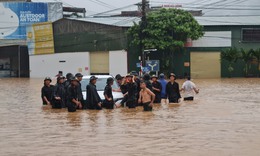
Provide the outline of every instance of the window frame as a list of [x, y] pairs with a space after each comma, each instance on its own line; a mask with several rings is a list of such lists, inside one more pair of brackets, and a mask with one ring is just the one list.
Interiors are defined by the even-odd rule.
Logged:
[[[242, 28], [241, 31], [241, 42], [248, 43], [260, 43], [260, 28]], [[243, 39], [245, 38], [244, 35], [244, 31], [247, 30], [258, 30], [259, 32], [259, 40], [253, 40], [251, 41]]]

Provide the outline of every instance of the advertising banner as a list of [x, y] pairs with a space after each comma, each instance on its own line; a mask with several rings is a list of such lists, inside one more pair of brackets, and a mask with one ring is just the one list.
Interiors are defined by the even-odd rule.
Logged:
[[27, 43], [29, 52], [29, 56], [30, 55], [49, 54], [54, 53], [54, 47], [53, 32], [52, 23], [50, 22], [43, 22], [45, 23], [40, 23], [34, 24], [30, 26], [27, 26]]
[[33, 3], [13, 2], [2, 2], [4, 3], [0, 3], [0, 39], [26, 39], [26, 26], [36, 23], [43, 22], [47, 22], [48, 20], [48, 8], [47, 3]]

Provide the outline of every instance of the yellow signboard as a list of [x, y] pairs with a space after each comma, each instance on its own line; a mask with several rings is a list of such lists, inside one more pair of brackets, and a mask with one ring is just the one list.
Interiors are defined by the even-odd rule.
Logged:
[[29, 52], [30, 55], [49, 54], [54, 53], [54, 49], [53, 32], [52, 23], [50, 22], [45, 22], [43, 23], [39, 23], [31, 25], [33, 26], [28, 26], [27, 29], [27, 41]]

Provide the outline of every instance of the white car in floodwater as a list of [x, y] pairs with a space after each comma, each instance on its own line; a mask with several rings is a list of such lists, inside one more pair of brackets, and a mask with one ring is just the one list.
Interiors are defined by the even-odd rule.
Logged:
[[[114, 85], [113, 83], [112, 89], [118, 89], [119, 87], [117, 83], [115, 78], [109, 75], [95, 75], [98, 79], [97, 78], [96, 88], [101, 99], [101, 100], [105, 100], [105, 99], [104, 95], [103, 95], [107, 80], [107, 78], [112, 77], [114, 80]], [[82, 91], [84, 100], [86, 100], [86, 87], [89, 83], [90, 77], [93, 75], [88, 75], [90, 76], [83, 76], [83, 78], [81, 82]], [[114, 100], [116, 103], [120, 103], [121, 102], [123, 98], [123, 94], [120, 92], [116, 92], [112, 91]]]

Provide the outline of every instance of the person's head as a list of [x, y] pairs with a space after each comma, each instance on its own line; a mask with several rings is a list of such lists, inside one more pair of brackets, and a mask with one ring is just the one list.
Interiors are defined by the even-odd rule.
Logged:
[[70, 81], [71, 83], [71, 85], [76, 86], [77, 86], [79, 81], [78, 80], [76, 77], [72, 77]]
[[126, 76], [127, 83], [128, 82], [133, 82], [133, 75], [130, 75], [130, 74]]
[[73, 74], [71, 73], [67, 73], [66, 75], [66, 79], [68, 80], [72, 80], [71, 79], [73, 76]]
[[78, 73], [74, 76], [79, 80], [77, 81], [82, 81], [83, 75], [81, 73]]
[[190, 81], [192, 79], [190, 78], [192, 77], [188, 76], [185, 78]]
[[111, 77], [107, 78], [107, 83], [106, 81], [107, 85], [113, 85], [114, 81], [115, 80]]
[[60, 76], [58, 77], [57, 78], [57, 83], [62, 84], [64, 81], [65, 77], [64, 76]]
[[121, 85], [125, 85], [127, 82], [125, 76], [122, 80]]
[[144, 81], [140, 81], [140, 87], [141, 89], [145, 89], [146, 87], [146, 83]]
[[123, 77], [119, 74], [118, 73], [115, 77], [116, 80], [118, 84], [121, 84], [123, 79]]
[[90, 79], [90, 83], [94, 84], [95, 85], [97, 81], [98, 78], [95, 76], [91, 76]]
[[143, 79], [143, 80], [148, 81], [150, 80], [150, 76], [148, 73], [144, 74]]
[[165, 77], [165, 76], [162, 72], [159, 76], [160, 79], [164, 79]]
[[174, 82], [176, 79], [176, 75], [173, 73], [172, 72], [169, 76], [171, 82]]
[[158, 78], [156, 75], [153, 75], [151, 78], [152, 81], [155, 82], [159, 79]]
[[52, 81], [53, 80], [49, 77], [46, 77], [44, 80], [44, 84], [46, 85], [50, 85], [50, 84]]

